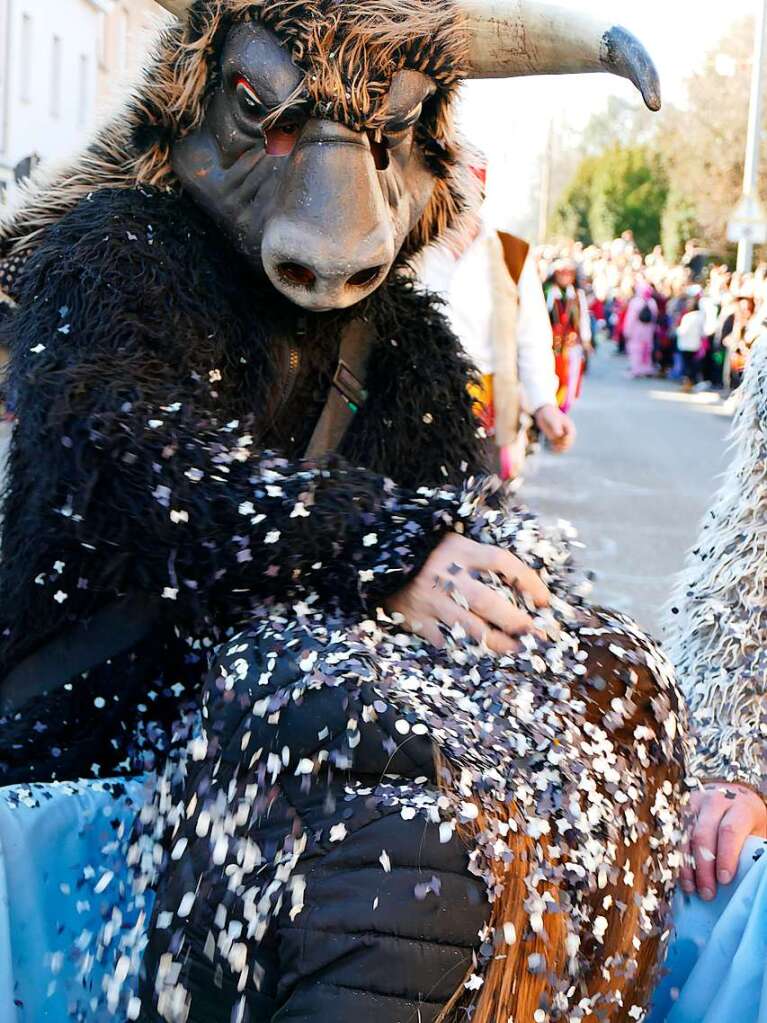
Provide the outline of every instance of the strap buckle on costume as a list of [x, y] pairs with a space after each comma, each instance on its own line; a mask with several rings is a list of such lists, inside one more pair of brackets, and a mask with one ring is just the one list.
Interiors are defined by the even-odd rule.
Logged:
[[332, 383], [333, 387], [338, 391], [352, 412], [356, 413], [364, 404], [368, 397], [368, 393], [346, 362], [340, 359]]

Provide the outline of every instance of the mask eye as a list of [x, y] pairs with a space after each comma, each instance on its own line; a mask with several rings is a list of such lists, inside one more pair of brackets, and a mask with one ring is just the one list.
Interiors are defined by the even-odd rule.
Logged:
[[244, 77], [240, 76], [235, 83], [235, 93], [240, 107], [248, 116], [262, 116], [264, 112], [263, 107], [255, 91], [248, 81]]
[[268, 155], [281, 157], [291, 155], [303, 126], [302, 120], [298, 117], [292, 119], [287, 117], [283, 120], [265, 130], [266, 150]]

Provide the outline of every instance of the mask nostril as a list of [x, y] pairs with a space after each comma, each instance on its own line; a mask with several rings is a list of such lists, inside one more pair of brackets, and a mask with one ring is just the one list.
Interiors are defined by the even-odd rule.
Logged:
[[349, 278], [347, 282], [347, 286], [358, 287], [363, 287], [368, 285], [374, 281], [380, 274], [383, 268], [379, 266], [368, 268], [356, 273]]
[[294, 262], [282, 262], [277, 267], [277, 272], [281, 279], [286, 283], [308, 289], [312, 288], [316, 282], [316, 275], [310, 268]]

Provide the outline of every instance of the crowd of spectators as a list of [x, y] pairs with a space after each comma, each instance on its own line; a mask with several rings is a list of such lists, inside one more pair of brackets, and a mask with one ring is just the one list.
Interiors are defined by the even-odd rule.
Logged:
[[608, 244], [586, 246], [574, 242], [543, 246], [537, 252], [542, 279], [549, 279], [554, 269], [564, 258], [577, 264], [579, 284], [586, 294], [595, 340], [609, 340], [629, 356], [630, 376], [664, 376], [677, 381], [687, 390], [717, 389], [728, 393], [739, 385], [752, 346], [767, 324], [767, 264], [760, 265], [753, 273], [741, 274], [715, 262], [697, 242], [688, 242], [683, 259], [677, 264], [666, 259], [659, 247], [645, 256], [638, 249], [630, 231]]

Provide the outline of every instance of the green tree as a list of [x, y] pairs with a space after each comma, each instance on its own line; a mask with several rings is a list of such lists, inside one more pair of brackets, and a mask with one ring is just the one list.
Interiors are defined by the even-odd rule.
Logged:
[[[687, 100], [682, 107], [667, 106], [659, 118], [622, 99], [610, 98], [605, 110], [591, 118], [584, 132], [565, 155], [579, 167], [562, 192], [552, 220], [552, 231], [587, 242], [601, 240], [620, 226], [634, 229], [644, 248], [660, 239], [669, 258], [680, 254], [686, 241], [696, 236], [724, 259], [733, 254], [726, 237], [727, 223], [741, 193], [751, 73], [754, 23], [752, 18], [736, 22], [700, 64], [700, 69], [687, 80]], [[641, 179], [648, 167], [658, 172], [657, 189]], [[658, 202], [666, 193], [665, 207], [659, 211]], [[767, 133], [764, 157], [767, 164]]]
[[647, 252], [660, 242], [662, 220], [668, 196], [668, 182], [662, 160], [651, 148], [642, 145], [627, 147], [615, 144], [598, 156], [585, 157], [555, 210], [554, 232], [568, 235], [587, 244], [606, 242], [631, 229], [639, 247]]
[[632, 147], [651, 144], [657, 133], [658, 124], [657, 115], [650, 112], [642, 105], [619, 96], [609, 95], [605, 109], [591, 116], [583, 132], [579, 148], [582, 156], [599, 156], [606, 150], [616, 145]]
[[[701, 69], [687, 81], [687, 102], [684, 109], [670, 108], [661, 120], [657, 146], [663, 155], [670, 179], [672, 198], [697, 226], [691, 235], [697, 235], [719, 254], [726, 255], [729, 249], [726, 237], [727, 222], [741, 194], [751, 73], [754, 24], [751, 18], [736, 23], [718, 45], [702, 62]], [[728, 72], [723, 74], [721, 68], [729, 63]]]
[[595, 172], [599, 161], [594, 157], [586, 157], [582, 161], [570, 183], [565, 190], [554, 212], [552, 223], [552, 232], [586, 244], [592, 244], [590, 220]]
[[682, 258], [686, 241], [704, 234], [700, 227], [694, 203], [687, 197], [672, 187], [663, 213], [661, 229], [662, 246], [666, 258], [675, 262]]

